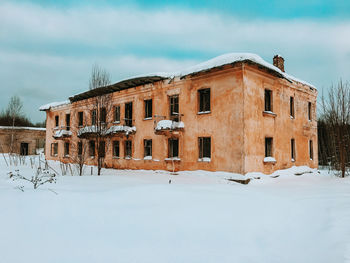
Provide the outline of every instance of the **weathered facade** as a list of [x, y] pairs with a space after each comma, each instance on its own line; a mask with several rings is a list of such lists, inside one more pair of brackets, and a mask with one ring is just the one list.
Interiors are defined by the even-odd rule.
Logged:
[[[0, 126], [0, 152], [4, 153], [8, 153], [10, 152], [23, 155], [31, 155], [36, 154], [38, 149], [43, 149], [45, 144], [46, 128], [22, 127], [14, 127]], [[11, 149], [11, 144], [12, 146], [12, 152]]]
[[[252, 54], [227, 54], [196, 66], [176, 74], [157, 74], [128, 79], [109, 86], [90, 91], [71, 97], [70, 101], [45, 105], [41, 109], [47, 111], [46, 158], [70, 163], [75, 160], [74, 156], [81, 155], [83, 146], [88, 148], [88, 157], [84, 159], [87, 164], [97, 164], [93, 135], [100, 120], [96, 120], [96, 115], [101, 116], [104, 127], [104, 143], [102, 147], [105, 152], [104, 165], [108, 167], [128, 169], [203, 170], [243, 173], [258, 171], [266, 173], [296, 165], [306, 165], [317, 168], [317, 137], [316, 106], [317, 90], [311, 85], [296, 79], [284, 73], [284, 59], [278, 56], [274, 58], [275, 67]], [[110, 107], [96, 111], [93, 106], [97, 97], [109, 94]]]

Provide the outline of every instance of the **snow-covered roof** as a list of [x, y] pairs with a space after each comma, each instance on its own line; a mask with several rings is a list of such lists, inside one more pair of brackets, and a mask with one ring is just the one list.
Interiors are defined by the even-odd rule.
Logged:
[[58, 102], [54, 102], [43, 105], [39, 108], [40, 111], [44, 111], [49, 110], [52, 108], [66, 105], [70, 104], [70, 101], [69, 100], [65, 100], [65, 101]]
[[0, 126], [0, 129], [9, 129], [24, 130], [33, 130], [42, 131], [46, 131], [46, 128], [30, 127], [25, 127], [13, 126], [15, 127], [9, 126]]
[[[292, 82], [297, 82], [301, 84], [306, 85], [314, 89], [316, 89], [313, 85], [305, 81], [296, 78], [282, 71], [277, 67], [267, 62], [257, 55], [252, 53], [229, 53], [214, 58], [207, 61], [177, 72], [162, 72], [150, 73], [136, 76], [122, 80], [114, 84], [105, 87], [101, 87], [94, 90], [91, 90], [69, 97], [72, 102], [90, 98], [98, 95], [110, 93], [137, 86], [155, 82], [166, 79], [177, 77], [183, 77], [226, 65], [248, 61], [259, 65], [272, 71], [280, 77]], [[39, 108], [43, 111], [48, 110], [52, 107], [55, 107], [71, 103], [68, 100], [63, 102], [58, 102], [47, 104]]]

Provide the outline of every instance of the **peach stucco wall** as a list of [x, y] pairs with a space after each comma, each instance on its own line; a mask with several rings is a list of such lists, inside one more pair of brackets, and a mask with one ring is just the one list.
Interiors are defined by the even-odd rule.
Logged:
[[[221, 68], [182, 79], [177, 78], [172, 81], [166, 80], [113, 93], [113, 105], [121, 105], [121, 119], [124, 115], [124, 103], [133, 101], [133, 117], [137, 132], [129, 137], [132, 141], [132, 160], [124, 159], [124, 146], [125, 136], [120, 137], [116, 136], [107, 140], [107, 149], [105, 163], [107, 167], [135, 169], [197, 170], [226, 171], [244, 173], [251, 171], [269, 172], [276, 169], [288, 167], [292, 165], [304, 165], [317, 166], [317, 142], [316, 121], [308, 122], [307, 117], [307, 101], [311, 100], [315, 106], [316, 92], [303, 85], [297, 86], [246, 64], [239, 63], [234, 66], [229, 65]], [[72, 159], [63, 156], [64, 140], [55, 140], [52, 136], [56, 114], [60, 116], [60, 125], [65, 127], [65, 113], [71, 113], [72, 138], [68, 139], [72, 144], [77, 142], [77, 115], [79, 111], [84, 111], [85, 125], [91, 125], [90, 116], [91, 100], [84, 100], [47, 111], [46, 158], [68, 162]], [[169, 116], [169, 105], [168, 96], [179, 94], [179, 108], [185, 126], [184, 130], [158, 135], [154, 133], [155, 118], [144, 120], [144, 100], [153, 98], [153, 115]], [[211, 162], [198, 162], [198, 137], [211, 136]], [[198, 90], [204, 88], [211, 88], [211, 112], [206, 114], [198, 114]], [[266, 86], [273, 90], [274, 111], [278, 116], [274, 118], [263, 116], [264, 90]], [[264, 164], [264, 138], [268, 135], [274, 137], [274, 155], [277, 161], [275, 164]], [[168, 140], [170, 136], [179, 138], [179, 156], [182, 161], [171, 162], [165, 160], [168, 156]], [[152, 160], [143, 160], [144, 152], [143, 139], [152, 139]], [[295, 138], [297, 146], [297, 157], [295, 163], [291, 162], [289, 145], [291, 136]], [[112, 146], [109, 140], [120, 140], [120, 159], [112, 159]], [[289, 115], [289, 94], [295, 94], [295, 107], [296, 117], [293, 121]], [[308, 138], [314, 138], [314, 160], [310, 161], [308, 157]], [[58, 141], [58, 156], [50, 156], [50, 144]], [[88, 158], [87, 164], [96, 164], [96, 159]], [[107, 117], [112, 121], [112, 111]]]

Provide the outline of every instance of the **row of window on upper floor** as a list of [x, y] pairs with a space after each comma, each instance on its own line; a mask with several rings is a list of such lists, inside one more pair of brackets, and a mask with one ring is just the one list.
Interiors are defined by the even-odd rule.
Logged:
[[[273, 94], [272, 90], [266, 89], [265, 88], [264, 99], [264, 111], [273, 113]], [[295, 117], [295, 101], [293, 96], [290, 96], [289, 105], [290, 117], [294, 119]], [[313, 110], [313, 106], [311, 102], [309, 101], [308, 100], [307, 112], [307, 116], [309, 121], [313, 120], [312, 119]]]
[[[205, 113], [210, 113], [211, 109], [210, 98], [210, 88], [198, 90], [198, 113], [202, 114]], [[179, 110], [179, 95], [169, 96], [169, 113], [170, 119], [174, 121], [178, 121], [181, 117]], [[91, 110], [91, 115], [90, 119], [91, 121], [91, 125], [96, 125], [97, 122], [105, 123], [107, 120], [107, 108], [102, 106], [101, 108]], [[125, 105], [123, 124], [127, 126], [133, 126], [133, 103], [128, 101]], [[264, 112], [273, 112], [273, 95], [272, 90], [265, 89], [264, 98]], [[149, 99], [144, 101], [144, 119], [151, 119], [153, 116], [153, 99]], [[121, 109], [119, 105], [113, 107], [113, 122], [117, 123], [121, 123]], [[290, 98], [290, 116], [295, 119], [295, 113], [294, 98], [292, 95]], [[78, 126], [84, 126], [84, 112], [80, 111], [78, 114]], [[312, 103], [308, 101], [308, 120], [312, 121]], [[70, 125], [70, 114], [66, 114], [65, 118], [66, 127], [69, 131]], [[59, 117], [57, 114], [55, 117], [55, 123], [56, 127], [59, 127]]]
[[[210, 113], [210, 88], [198, 90], [198, 113]], [[169, 96], [169, 116], [171, 120], [175, 121], [179, 121], [181, 117], [179, 110], [179, 95]], [[105, 123], [107, 120], [107, 108], [102, 106], [102, 107], [98, 109], [92, 109], [90, 115], [91, 125], [96, 125], [97, 122]], [[125, 105], [123, 124], [127, 126], [133, 126], [133, 103], [128, 101]], [[153, 99], [149, 99], [144, 101], [144, 119], [151, 119], [153, 116]], [[113, 123], [121, 123], [121, 109], [120, 105], [113, 106]], [[78, 126], [84, 126], [84, 119], [88, 119], [84, 115], [83, 110], [78, 113]], [[67, 129], [71, 128], [70, 127], [70, 114], [66, 114], [65, 120]], [[59, 128], [59, 117], [57, 114], [55, 117], [55, 126]]]

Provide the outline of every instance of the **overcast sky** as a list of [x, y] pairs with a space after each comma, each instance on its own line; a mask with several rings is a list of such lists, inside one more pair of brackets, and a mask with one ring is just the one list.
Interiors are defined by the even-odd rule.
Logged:
[[25, 114], [35, 122], [44, 120], [45, 114], [38, 111], [40, 105], [55, 101], [62, 101], [73, 95], [87, 90], [92, 65], [96, 63], [110, 72], [112, 81], [116, 82], [121, 79], [144, 73], [164, 71], [175, 71], [222, 54], [232, 52], [248, 52], [257, 54], [270, 63], [274, 54], [281, 54], [285, 59], [286, 72], [315, 85], [320, 93], [341, 78], [350, 81], [350, 1], [303, 0], [267, 1], [258, 0], [250, 1], [199, 0], [195, 1], [146, 0], [142, 1], [90, 1], [86, 0], [60, 1], [47, 0], [35, 1], [14, 1], [0, 0], [0, 109], [5, 108], [11, 95], [19, 95], [24, 103]]

